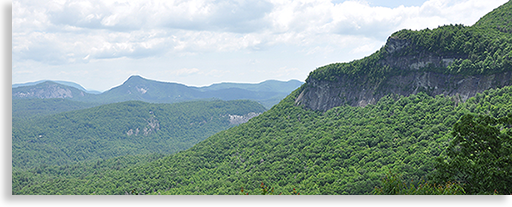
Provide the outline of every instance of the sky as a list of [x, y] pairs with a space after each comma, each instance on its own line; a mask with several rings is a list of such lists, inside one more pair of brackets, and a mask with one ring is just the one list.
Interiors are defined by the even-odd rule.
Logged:
[[46, 80], [58, 80], [75, 82], [90, 90], [104, 91], [121, 84], [132, 75], [138, 75], [153, 80], [180, 83], [192, 86], [204, 86], [222, 82], [256, 83], [271, 79], [285, 81], [293, 79], [304, 81], [310, 72], [317, 68], [331, 63], [352, 61], [369, 55], [381, 48], [392, 33], [404, 29], [419, 30], [449, 24], [472, 25], [481, 17], [508, 0], [402, 0], [390, 1], [368, 0], [309, 0], [299, 1], [271, 0], [267, 1], [259, 0], [102, 0], [73, 1], [59, 0], [14, 0], [12, 4], [12, 84]]

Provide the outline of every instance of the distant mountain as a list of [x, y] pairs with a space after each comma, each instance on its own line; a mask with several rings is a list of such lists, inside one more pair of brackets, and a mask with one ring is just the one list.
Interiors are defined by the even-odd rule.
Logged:
[[58, 98], [67, 99], [71, 99], [79, 101], [87, 101], [91, 100], [94, 96], [94, 94], [90, 94], [71, 86], [61, 84], [51, 81], [45, 81], [34, 85], [20, 86], [12, 88], [12, 99], [31, 99], [35, 98], [40, 99]]
[[102, 158], [103, 159], [119, 156], [155, 153], [171, 154], [189, 148], [195, 144], [218, 132], [244, 122], [266, 110], [263, 106], [253, 101], [223, 101], [217, 100], [215, 101], [199, 101], [170, 104], [157, 104], [132, 101], [103, 105], [91, 108], [66, 112], [32, 119], [25, 121], [13, 122], [12, 131], [12, 162], [13, 168], [21, 168], [34, 167], [42, 165], [60, 165]]
[[199, 99], [203, 99], [200, 95], [200, 91], [182, 84], [163, 82], [145, 79], [139, 76], [131, 76], [121, 85], [113, 88], [98, 95], [96, 101], [110, 103], [131, 100], [137, 100], [154, 103], [171, 103]]
[[153, 103], [174, 103], [186, 101], [219, 99], [224, 100], [253, 100], [258, 102], [269, 108], [276, 104], [283, 98], [302, 84], [300, 81], [293, 80], [287, 82], [271, 80], [257, 84], [227, 83], [216, 84], [205, 87], [193, 87], [175, 83], [163, 82], [146, 79], [140, 76], [131, 76], [122, 84], [100, 94], [91, 94], [75, 88], [79, 84], [72, 84], [68, 82], [64, 85], [56, 82], [47, 81], [13, 85], [12, 94], [13, 100], [17, 99], [44, 98], [62, 98], [77, 101], [100, 103], [104, 104], [135, 100]]
[[16, 88], [26, 86], [33, 86], [48, 81], [57, 83], [62, 85], [69, 86], [73, 87], [85, 92], [92, 94], [98, 94], [102, 93], [100, 91], [90, 90], [85, 89], [85, 88], [78, 84], [73, 82], [63, 81], [44, 80], [40, 80], [42, 81], [28, 82], [29, 83], [14, 84], [13, 83], [12, 88]]
[[278, 81], [266, 81], [258, 84], [226, 83], [216, 84], [205, 87], [192, 87], [176, 83], [162, 82], [146, 79], [139, 76], [132, 76], [121, 85], [111, 89], [99, 95], [97, 101], [102, 102], [116, 102], [130, 100], [138, 100], [155, 103], [172, 103], [184, 101], [210, 99], [233, 100], [238, 100], [242, 99], [253, 100], [262, 103], [265, 107], [269, 108], [278, 103], [283, 98], [302, 84], [298, 81], [290, 81], [286, 82]]
[[202, 87], [198, 88], [202, 91], [208, 91], [224, 89], [233, 88], [238, 88], [247, 90], [252, 91], [261, 91], [272, 92], [289, 93], [294, 90], [301, 86], [303, 82], [296, 80], [290, 80], [285, 82], [283, 81], [272, 80], [268, 80], [263, 82], [255, 84], [243, 83], [223, 83], [213, 84], [209, 86]]

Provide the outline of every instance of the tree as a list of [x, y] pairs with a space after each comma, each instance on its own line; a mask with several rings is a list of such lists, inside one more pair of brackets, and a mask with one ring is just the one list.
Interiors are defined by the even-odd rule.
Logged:
[[449, 145], [446, 152], [447, 157], [437, 157], [436, 171], [433, 176], [434, 182], [438, 183], [451, 181], [452, 182], [461, 182], [467, 194], [490, 194], [494, 193], [505, 194], [512, 194], [512, 132], [511, 128], [512, 122], [512, 113], [505, 117], [497, 119], [489, 116], [481, 116], [465, 115], [454, 125], [452, 134], [454, 138]]
[[388, 172], [382, 180], [382, 187], [375, 187], [373, 194], [376, 195], [460, 195], [465, 193], [463, 188], [458, 184], [449, 182], [443, 185], [431, 184], [423, 180], [419, 182], [416, 187], [413, 183], [408, 184], [402, 179], [401, 175]]

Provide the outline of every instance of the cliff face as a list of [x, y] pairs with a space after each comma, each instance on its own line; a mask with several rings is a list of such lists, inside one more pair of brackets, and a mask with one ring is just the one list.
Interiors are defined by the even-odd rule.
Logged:
[[412, 46], [413, 43], [407, 40], [390, 37], [387, 42], [385, 48], [389, 56], [383, 59], [379, 60], [379, 64], [399, 69], [404, 72], [394, 75], [390, 75], [382, 80], [375, 82], [368, 81], [368, 77], [364, 75], [355, 78], [349, 75], [342, 75], [334, 77], [335, 81], [325, 80], [319, 80], [312, 78], [308, 78], [302, 91], [296, 99], [295, 103], [310, 109], [322, 111], [326, 111], [334, 107], [343, 105], [358, 106], [364, 107], [369, 104], [374, 104], [381, 98], [389, 93], [407, 96], [421, 92], [425, 92], [432, 96], [443, 94], [450, 96], [458, 96], [459, 100], [464, 101], [473, 96], [488, 89], [512, 85], [512, 73], [511, 71], [490, 75], [475, 75], [471, 76], [465, 75], [447, 74], [432, 72], [426, 72], [419, 69], [426, 67], [446, 67], [452, 63], [455, 59], [465, 59], [463, 56], [438, 55], [431, 53], [424, 53], [420, 52], [413, 56], [393, 56], [392, 54], [404, 48]]
[[326, 111], [334, 107], [343, 105], [360, 106], [364, 106], [375, 103], [384, 96], [391, 93], [406, 96], [423, 91], [432, 96], [443, 94], [450, 96], [459, 96], [460, 100], [464, 101], [471, 97], [488, 89], [512, 85], [512, 73], [510, 72], [486, 76], [469, 76], [442, 74], [431, 72], [413, 72], [403, 76], [397, 76], [391, 77], [379, 86], [371, 85], [364, 85], [361, 87], [352, 87], [349, 85], [357, 85], [356, 80], [343, 77], [337, 77], [339, 81], [333, 82], [312, 80], [306, 83], [306, 87], [300, 94], [296, 100], [296, 104], [301, 105], [314, 110]]
[[12, 95], [13, 99], [20, 98], [43, 98], [41, 99], [50, 98], [66, 98], [70, 99], [76, 97], [81, 97], [85, 96], [84, 92], [80, 91], [77, 89], [59, 84], [52, 82], [48, 81], [35, 85], [37, 86], [27, 86], [15, 88], [12, 91]]

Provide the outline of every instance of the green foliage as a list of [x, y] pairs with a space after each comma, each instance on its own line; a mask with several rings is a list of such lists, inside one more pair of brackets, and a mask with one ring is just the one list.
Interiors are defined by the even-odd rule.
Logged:
[[485, 75], [501, 73], [512, 70], [512, 24], [510, 20], [512, 16], [512, 3], [508, 2], [485, 16], [473, 26], [453, 25], [447, 25], [432, 29], [426, 29], [418, 31], [404, 30], [393, 33], [388, 40], [396, 40], [405, 44], [402, 48], [390, 51], [389, 44], [367, 57], [346, 63], [335, 63], [318, 68], [310, 73], [306, 82], [311, 82], [312, 79], [317, 80], [336, 81], [339, 76], [347, 76], [364, 84], [370, 83], [377, 84], [391, 76], [412, 72], [412, 69], [402, 69], [398, 67], [404, 59], [417, 60], [434, 56], [455, 60], [451, 63], [430, 63], [419, 70], [428, 71], [447, 74], [472, 75]]
[[[264, 186], [266, 185], [262, 182], [260, 186], [261, 190], [261, 195], [274, 195], [274, 188], [269, 186]], [[249, 195], [249, 193], [248, 192], [244, 192], [244, 188], [242, 186], [241, 191], [242, 195]], [[294, 189], [293, 189], [294, 191], [296, 190]], [[295, 194], [297, 194], [296, 191]], [[282, 193], [278, 194], [281, 195], [281, 194]]]
[[235, 126], [229, 122], [229, 115], [244, 115], [250, 112], [260, 113], [266, 110], [263, 106], [253, 101], [201, 101], [172, 104], [153, 104], [136, 101], [104, 105], [87, 109], [56, 114], [13, 123], [12, 132], [12, 162], [13, 168], [21, 168], [36, 167], [40, 165], [63, 165], [75, 162], [99, 159], [106, 159], [119, 156], [128, 155], [155, 153], [170, 154], [187, 149], [217, 132]]
[[475, 26], [492, 29], [497, 30], [501, 32], [512, 33], [512, 21], [510, 21], [512, 18], [512, 13], [510, 12], [512, 9], [512, 2], [509, 1], [503, 5], [489, 13], [483, 16], [475, 25]]
[[437, 56], [455, 58], [455, 61], [449, 65], [443, 65], [440, 67], [428, 67], [421, 69], [424, 71], [431, 71], [448, 74], [475, 75], [487, 75], [499, 73], [511, 70], [512, 62], [512, 35], [508, 33], [502, 33], [480, 27], [468, 27], [460, 25], [446, 25], [433, 30], [427, 29], [419, 31], [404, 30], [394, 33], [392, 37], [409, 41], [411, 45], [394, 53], [394, 56], [408, 57], [413, 56], [420, 56], [424, 54], [434, 54]]
[[[407, 97], [392, 95], [383, 98], [374, 105], [369, 105], [363, 108], [346, 106], [336, 107], [324, 113], [304, 109], [295, 105], [294, 101], [298, 93], [294, 92], [270, 110], [244, 124], [222, 131], [195, 145], [191, 148], [157, 160], [134, 167], [104, 171], [82, 177], [74, 177], [42, 181], [37, 183], [28, 181], [23, 187], [12, 191], [18, 194], [52, 194], [69, 192], [73, 189], [73, 194], [124, 194], [134, 189], [145, 194], [213, 194], [238, 194], [242, 185], [246, 194], [261, 194], [261, 182], [273, 184], [274, 191], [292, 195], [294, 188], [302, 194], [372, 194], [376, 186], [380, 186], [382, 177], [389, 171], [400, 172], [403, 179], [417, 186], [422, 183], [420, 178], [430, 178], [436, 163], [436, 157], [443, 155], [452, 137], [451, 130], [456, 121], [465, 114], [488, 114], [494, 117], [502, 117], [512, 112], [512, 87], [505, 87], [501, 89], [490, 90], [469, 99], [464, 103], [456, 102], [457, 98], [443, 96], [431, 97], [422, 93]], [[24, 176], [30, 179], [33, 168]], [[13, 181], [22, 178], [13, 174]]]
[[454, 126], [452, 134], [454, 138], [450, 143], [446, 152], [446, 157], [439, 157], [438, 162], [436, 166], [437, 170], [434, 178], [438, 181], [444, 182], [449, 181], [460, 182], [468, 194], [490, 194], [494, 193], [507, 194], [512, 194], [512, 129], [512, 114], [497, 119], [487, 115], [480, 115], [476, 117], [470, 114], [466, 114]]
[[98, 103], [93, 103], [73, 101], [66, 99], [12, 99], [12, 111], [13, 123], [29, 119], [33, 119], [35, 117], [39, 117], [63, 112], [76, 110], [89, 108], [100, 105]]
[[458, 184], [449, 182], [444, 185], [430, 184], [424, 180], [420, 181], [416, 186], [411, 183], [408, 184], [404, 181], [403, 181], [400, 175], [389, 172], [382, 180], [382, 187], [376, 187], [373, 193], [376, 195], [460, 195], [465, 194], [464, 189]]

